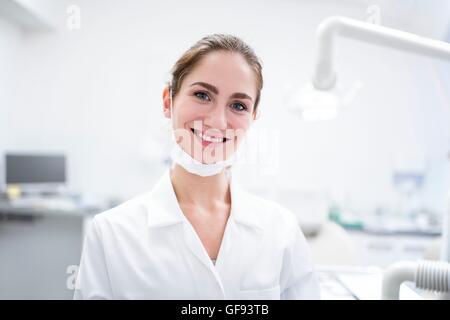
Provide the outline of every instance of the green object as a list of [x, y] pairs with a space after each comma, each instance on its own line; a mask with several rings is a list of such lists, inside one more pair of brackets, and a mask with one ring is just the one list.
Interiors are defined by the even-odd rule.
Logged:
[[336, 205], [334, 205], [330, 207], [329, 212], [329, 220], [334, 222], [346, 229], [361, 230], [363, 230], [364, 226], [363, 221], [360, 219], [356, 217], [348, 216], [342, 214], [340, 208]]

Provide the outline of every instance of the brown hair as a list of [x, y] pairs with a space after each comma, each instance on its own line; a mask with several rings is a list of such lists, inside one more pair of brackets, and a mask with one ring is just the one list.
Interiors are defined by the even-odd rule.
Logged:
[[172, 99], [176, 95], [180, 88], [184, 77], [189, 73], [204, 56], [211, 52], [223, 50], [224, 51], [239, 53], [244, 57], [247, 62], [254, 70], [257, 82], [257, 96], [255, 100], [254, 108], [253, 112], [256, 112], [258, 106], [263, 85], [262, 66], [261, 62], [254, 52], [252, 48], [239, 38], [231, 35], [223, 34], [212, 34], [201, 39], [190, 48], [180, 57], [171, 70], [171, 81]]

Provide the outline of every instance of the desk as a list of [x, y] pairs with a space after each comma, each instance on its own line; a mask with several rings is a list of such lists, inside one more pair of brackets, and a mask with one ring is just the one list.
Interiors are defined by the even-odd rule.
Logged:
[[348, 233], [353, 242], [356, 246], [360, 257], [360, 265], [373, 266], [373, 265], [384, 268], [400, 260], [415, 261], [419, 259], [423, 259], [428, 248], [433, 244], [435, 240], [440, 238], [440, 236], [432, 235], [389, 234], [379, 234], [369, 233], [362, 231], [350, 230]]
[[[318, 266], [317, 269], [321, 291], [322, 299], [327, 300], [381, 300], [382, 269], [377, 267], [333, 266]], [[424, 299], [421, 292], [408, 283], [403, 283], [400, 288], [400, 299], [415, 300], [420, 300]]]
[[6, 201], [0, 201], [0, 216], [4, 219], [8, 217], [15, 220], [14, 217], [20, 218], [26, 216], [77, 216], [82, 217], [101, 212], [101, 211], [105, 209], [98, 207], [78, 207], [73, 210], [58, 209], [54, 208], [34, 207], [17, 207], [12, 205]]
[[86, 228], [94, 214], [99, 213], [103, 209], [93, 208], [76, 208], [76, 210], [58, 210], [54, 209], [15, 207], [5, 202], [0, 202], [0, 261], [2, 261], [2, 273], [0, 273], [0, 299], [72, 299], [73, 291], [68, 289], [67, 280], [70, 275], [67, 270], [69, 266], [79, 264], [83, 240]]

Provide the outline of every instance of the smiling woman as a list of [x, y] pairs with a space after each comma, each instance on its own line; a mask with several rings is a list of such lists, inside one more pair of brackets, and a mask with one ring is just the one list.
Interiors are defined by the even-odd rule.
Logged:
[[[181, 148], [196, 161], [201, 164], [211, 164], [229, 159], [234, 153], [256, 115], [263, 85], [262, 68], [261, 63], [251, 48], [238, 38], [230, 36], [212, 35], [202, 39], [181, 56], [172, 69], [172, 78], [168, 86], [163, 93], [164, 113], [167, 118], [171, 118], [175, 136]], [[199, 170], [191, 173], [197, 173], [206, 166], [198, 165]], [[184, 166], [188, 170], [196, 166]]]
[[241, 188], [232, 174], [232, 158], [242, 139], [255, 119], [263, 83], [261, 63], [251, 48], [240, 39], [229, 35], [216, 34], [203, 38], [187, 51], [176, 63], [173, 69], [171, 82], [163, 90], [163, 113], [172, 123], [178, 156], [172, 155], [173, 164], [153, 189], [95, 217], [85, 242], [76, 287], [75, 298], [84, 299], [100, 298], [114, 299], [319, 299], [318, 283], [311, 262], [309, 248], [293, 214], [276, 203], [254, 196]]
[[[261, 91], [263, 87], [262, 64], [251, 48], [245, 43], [236, 37], [226, 35], [216, 34], [205, 37], [199, 41], [187, 51], [183, 55], [174, 66], [172, 70], [172, 92], [173, 96], [176, 96], [186, 75], [190, 73], [194, 67], [196, 67], [200, 60], [212, 52], [220, 52], [237, 53], [240, 57], [244, 59], [248, 67], [252, 68], [255, 84], [256, 94], [254, 104], [255, 112], [260, 100]], [[215, 89], [215, 94], [218, 94], [218, 89], [210, 86], [209, 89]]]

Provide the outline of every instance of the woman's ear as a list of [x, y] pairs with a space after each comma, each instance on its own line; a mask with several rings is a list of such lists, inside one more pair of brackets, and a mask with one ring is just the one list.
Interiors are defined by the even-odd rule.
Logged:
[[259, 109], [256, 109], [253, 113], [253, 120], [256, 120], [260, 118], [260, 114]]
[[171, 102], [170, 91], [168, 86], [166, 86], [163, 91], [163, 96], [162, 94], [163, 102], [163, 113], [166, 118], [170, 119], [171, 117], [171, 109], [170, 111], [171, 106]]

